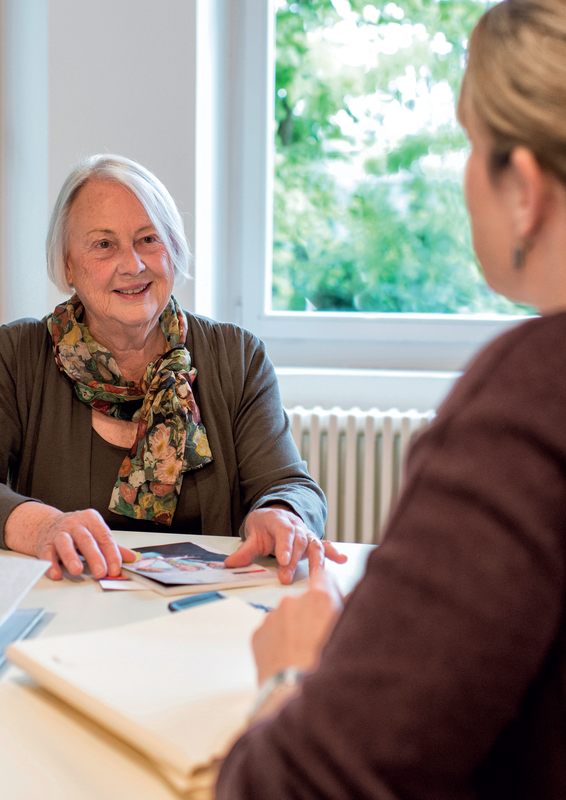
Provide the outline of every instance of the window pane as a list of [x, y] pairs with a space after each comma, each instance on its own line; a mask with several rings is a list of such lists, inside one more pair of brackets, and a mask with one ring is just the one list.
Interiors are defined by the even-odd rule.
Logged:
[[405, 0], [373, 4], [356, 0], [277, 0], [276, 99], [272, 310], [521, 314], [523, 310], [491, 292], [476, 266], [461, 186], [468, 146], [455, 118], [454, 107], [462, 74], [468, 32], [489, 3], [477, 0]]

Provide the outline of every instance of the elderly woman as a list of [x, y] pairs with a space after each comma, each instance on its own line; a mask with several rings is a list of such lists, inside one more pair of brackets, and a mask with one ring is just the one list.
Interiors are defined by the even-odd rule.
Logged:
[[[298, 456], [279, 397], [275, 374], [260, 341], [240, 328], [184, 313], [172, 295], [174, 281], [188, 275], [189, 253], [181, 218], [169, 193], [156, 177], [138, 164], [119, 156], [97, 155], [74, 168], [62, 188], [53, 211], [47, 242], [48, 273], [61, 290], [75, 293], [42, 321], [21, 320], [0, 328], [0, 522], [4, 547], [53, 561], [48, 576], [61, 579], [63, 565], [73, 576], [82, 572], [81, 553], [95, 577], [118, 574], [126, 551], [116, 545], [110, 529], [241, 535], [245, 542], [227, 563], [237, 567], [259, 554], [276, 553], [281, 581], [290, 582], [298, 562], [312, 545], [323, 557], [321, 538], [325, 519], [325, 500]], [[331, 546], [324, 544], [329, 557], [339, 558]]]
[[565, 799], [566, 793], [566, 3], [562, 0], [507, 0], [490, 8], [473, 33], [458, 113], [472, 145], [464, 183], [475, 249], [489, 284], [513, 300], [537, 305], [543, 317], [525, 322], [490, 345], [474, 362], [411, 453], [405, 488], [381, 546], [370, 558], [367, 573], [340, 613], [341, 601], [324, 572], [316, 572], [312, 589], [300, 598], [286, 598], [254, 637], [260, 679], [266, 681], [256, 723], [236, 745], [225, 762], [217, 786], [217, 800], [343, 799], [376, 800]]

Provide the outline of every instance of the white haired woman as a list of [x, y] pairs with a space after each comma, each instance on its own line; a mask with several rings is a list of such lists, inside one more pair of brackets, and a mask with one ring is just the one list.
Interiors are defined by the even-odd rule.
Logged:
[[490, 8], [473, 31], [458, 113], [472, 144], [464, 183], [475, 249], [488, 282], [511, 299], [538, 306], [542, 316], [520, 325], [491, 344], [473, 363], [409, 457], [405, 487], [382, 544], [370, 558], [366, 574], [341, 613], [341, 599], [324, 572], [315, 573], [313, 588], [302, 597], [284, 599], [256, 634], [254, 644], [260, 679], [266, 681], [256, 723], [227, 757], [217, 785], [217, 800], [345, 799], [368, 800], [563, 800], [566, 796], [566, 3], [562, 0], [507, 0]]
[[153, 174], [135, 162], [119, 156], [99, 155], [86, 159], [72, 171], [61, 190], [53, 212], [47, 240], [48, 275], [64, 293], [75, 292], [42, 321], [22, 320], [0, 327], [0, 531], [6, 548], [51, 560], [50, 578], [61, 579], [63, 566], [75, 576], [84, 570], [79, 555], [83, 555], [95, 577], [118, 574], [127, 551], [117, 546], [110, 529], [241, 535], [246, 541], [227, 563], [235, 566], [249, 562], [256, 554], [275, 553], [282, 582], [290, 583], [299, 560], [311, 549], [318, 559], [340, 558], [328, 543], [320, 544], [325, 518], [325, 498], [310, 477], [294, 446], [280, 401], [274, 370], [259, 339], [234, 325], [217, 323], [182, 311], [171, 293], [176, 279], [188, 276], [190, 253], [180, 215], [168, 191]]

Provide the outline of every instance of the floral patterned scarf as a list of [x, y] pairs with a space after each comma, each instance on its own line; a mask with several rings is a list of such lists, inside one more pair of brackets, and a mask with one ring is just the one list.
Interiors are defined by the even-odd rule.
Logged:
[[206, 434], [191, 387], [198, 371], [192, 366], [190, 354], [185, 348], [188, 321], [173, 296], [160, 317], [160, 325], [170, 349], [155, 361], [148, 364], [139, 386], [125, 380], [111, 352], [94, 340], [83, 322], [84, 308], [78, 296], [74, 295], [46, 318], [57, 365], [73, 382], [75, 391], [80, 400], [103, 414], [139, 423], [135, 442], [121, 466], [109, 505], [111, 511], [137, 519], [152, 520], [156, 523], [171, 525], [185, 472], [201, 468], [213, 460]]

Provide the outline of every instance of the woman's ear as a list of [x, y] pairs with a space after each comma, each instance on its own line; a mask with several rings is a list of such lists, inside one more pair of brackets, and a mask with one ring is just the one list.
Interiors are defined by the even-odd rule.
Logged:
[[532, 151], [524, 147], [516, 147], [511, 151], [508, 191], [508, 197], [516, 241], [526, 243], [537, 231], [548, 211], [548, 204], [552, 194], [551, 180], [549, 175], [543, 171]]
[[73, 286], [72, 271], [68, 261], [67, 261], [65, 265], [65, 276], [68, 284], [71, 288]]

